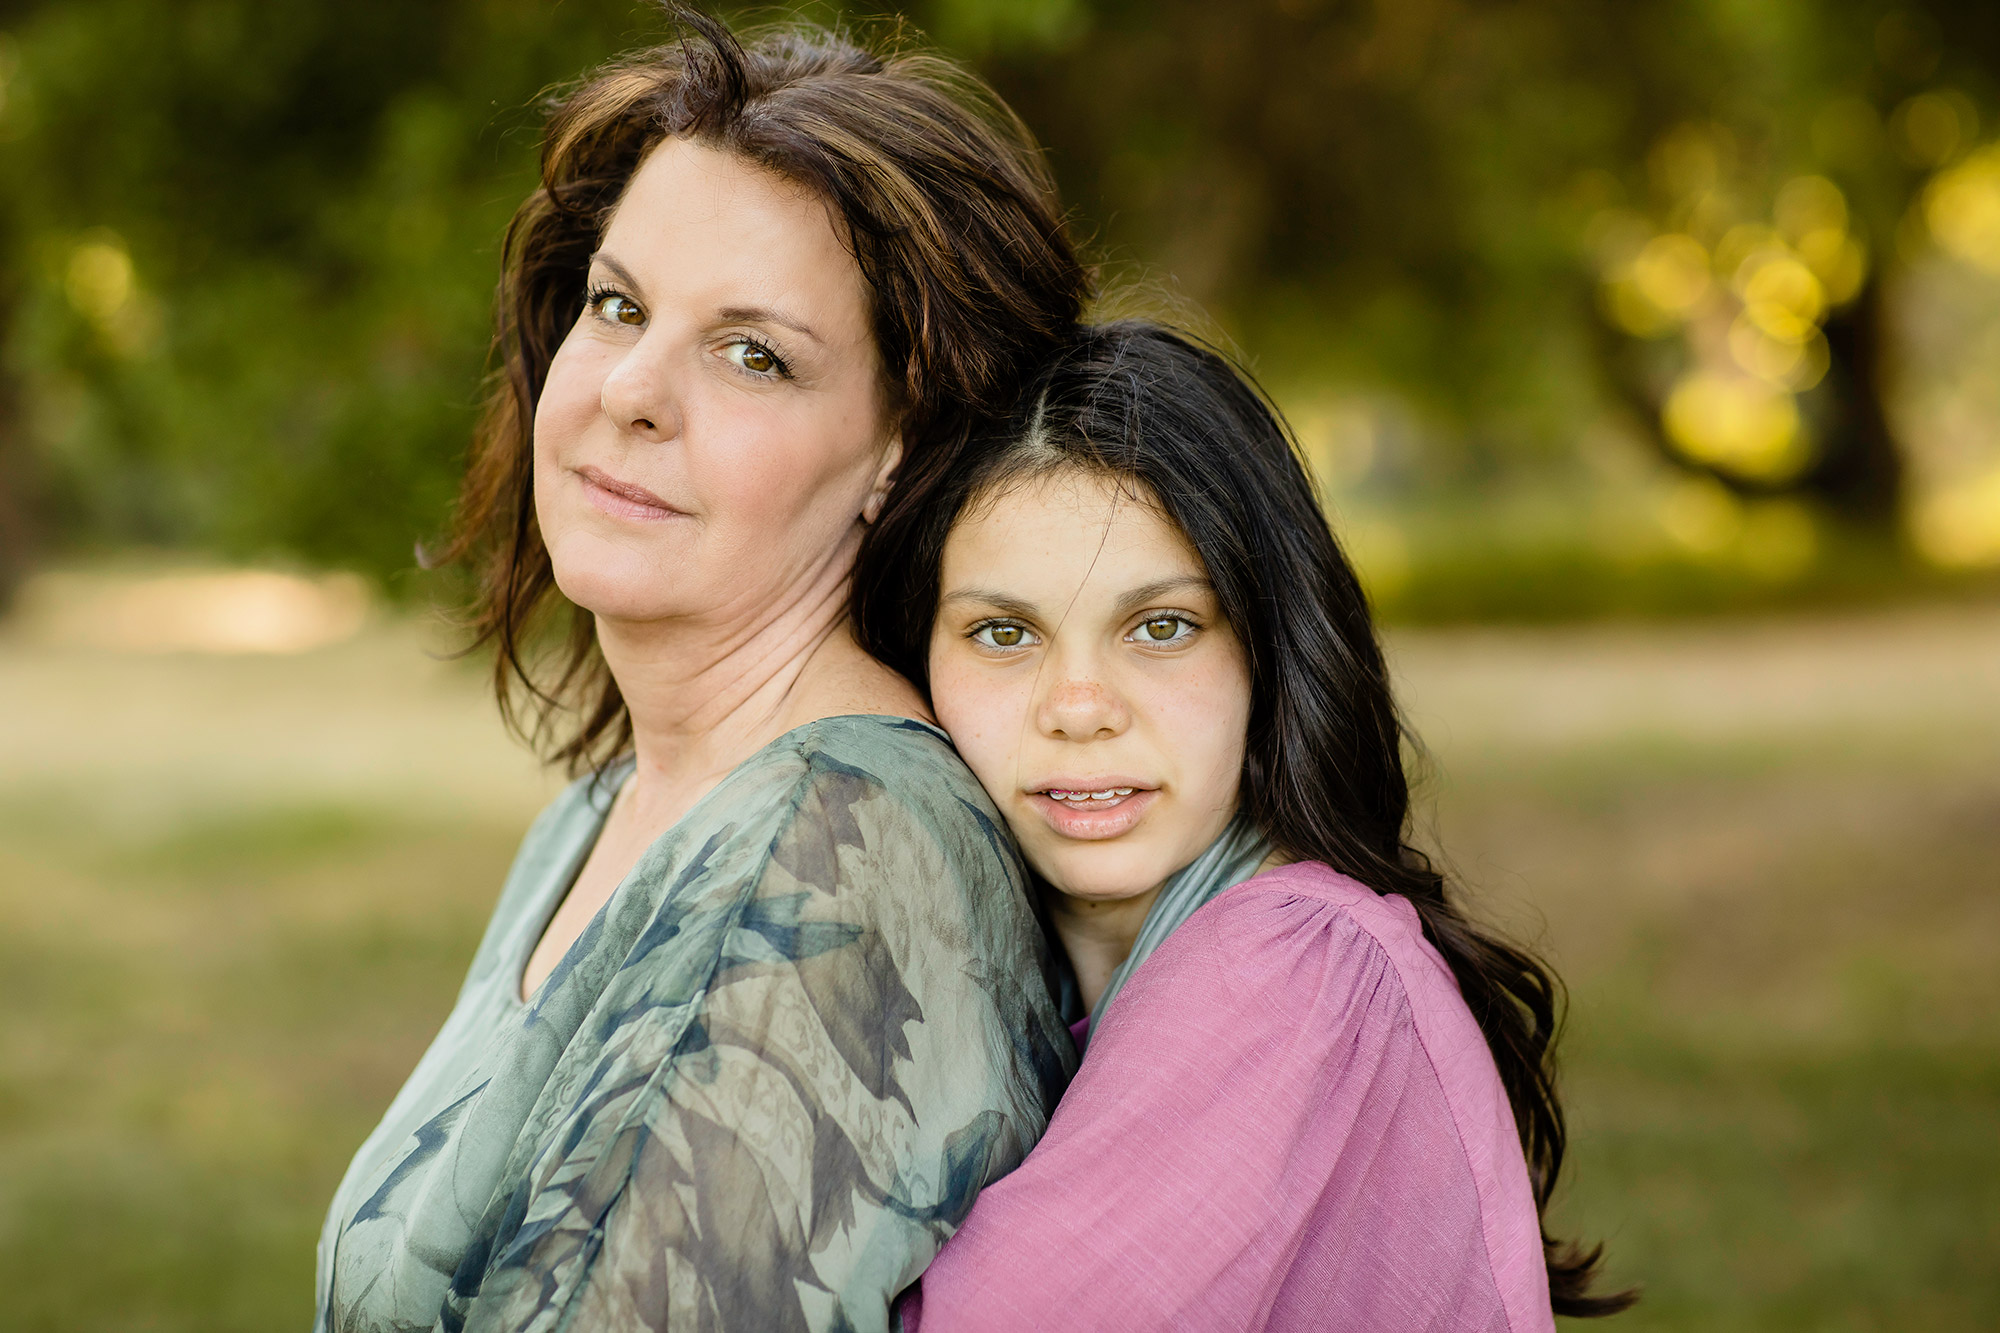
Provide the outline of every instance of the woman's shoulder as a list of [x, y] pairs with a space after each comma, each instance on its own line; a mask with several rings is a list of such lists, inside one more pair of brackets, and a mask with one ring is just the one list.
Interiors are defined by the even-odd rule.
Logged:
[[788, 733], [766, 753], [771, 768], [797, 784], [830, 788], [851, 787], [931, 821], [941, 818], [954, 823], [968, 818], [997, 827], [998, 812], [941, 729], [916, 719], [886, 714], [848, 714], [817, 719]]
[[915, 719], [891, 715], [849, 714], [817, 719], [788, 732], [732, 778], [729, 792], [718, 789], [720, 816], [737, 822], [745, 816], [744, 803], [763, 803], [777, 844], [822, 843], [828, 857], [845, 845], [901, 859], [913, 857], [963, 879], [1023, 881], [1017, 855], [996, 809], [941, 730]]
[[891, 714], [855, 713], [823, 717], [794, 728], [779, 740], [784, 753], [795, 760], [831, 769], [847, 767], [890, 785], [923, 785], [941, 777], [953, 783], [970, 777], [945, 733], [933, 725], [914, 718]]

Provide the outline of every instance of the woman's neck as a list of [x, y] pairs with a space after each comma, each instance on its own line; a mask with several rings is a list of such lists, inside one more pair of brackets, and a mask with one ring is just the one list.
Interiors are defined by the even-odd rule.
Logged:
[[666, 827], [727, 773], [777, 737], [814, 719], [847, 711], [928, 716], [919, 696], [900, 678], [865, 655], [854, 641], [846, 617], [849, 560], [833, 559], [813, 579], [764, 604], [732, 608], [712, 616], [644, 623], [598, 618], [598, 642], [631, 718], [636, 766], [625, 797], [648, 812], [642, 822]]
[[1162, 886], [1156, 885], [1150, 890], [1130, 897], [1106, 900], [1077, 897], [1052, 889], [1047, 900], [1054, 929], [1075, 973], [1085, 1008], [1094, 1008], [1114, 973], [1130, 954], [1145, 919]]

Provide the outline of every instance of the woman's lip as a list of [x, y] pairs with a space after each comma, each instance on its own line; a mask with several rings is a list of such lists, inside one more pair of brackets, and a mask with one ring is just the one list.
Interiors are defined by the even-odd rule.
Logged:
[[616, 517], [656, 520], [684, 514], [646, 488], [614, 478], [595, 466], [587, 465], [574, 470], [586, 485], [586, 493], [595, 507]]
[[1108, 804], [1080, 808], [1049, 796], [1045, 790], [1026, 793], [1027, 802], [1058, 836], [1080, 840], [1103, 840], [1118, 837], [1136, 826], [1159, 795], [1158, 789], [1142, 788], [1133, 782], [1102, 783], [1095, 788], [1054, 786], [1055, 790], [1105, 790], [1111, 787], [1135, 787], [1134, 793]]

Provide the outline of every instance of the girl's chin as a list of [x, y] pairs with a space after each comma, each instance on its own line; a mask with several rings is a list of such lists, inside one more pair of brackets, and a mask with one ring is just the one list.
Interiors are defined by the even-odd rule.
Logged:
[[1066, 897], [1087, 903], [1107, 905], [1131, 900], [1150, 894], [1172, 873], [1171, 869], [1145, 864], [1135, 864], [1121, 856], [1119, 864], [1106, 864], [1112, 857], [1064, 856], [1054, 865], [1037, 864], [1036, 869], [1049, 884]]

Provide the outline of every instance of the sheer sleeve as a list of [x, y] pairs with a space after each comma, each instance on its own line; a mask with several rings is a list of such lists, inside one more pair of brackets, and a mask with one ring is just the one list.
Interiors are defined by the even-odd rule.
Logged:
[[893, 1296], [916, 1278], [984, 1185], [1020, 1161], [1066, 1077], [1052, 1004], [1020, 983], [1044, 983], [1020, 874], [988, 814], [936, 782], [922, 790], [820, 753], [752, 803], [764, 813], [717, 829], [658, 869], [668, 879], [550, 1081], [522, 1139], [537, 1146], [502, 1177], [519, 1183], [494, 1208], [458, 1270], [440, 1328], [502, 1331], [886, 1329]]
[[1442, 962], [1423, 941], [1407, 903], [1383, 899], [1319, 866], [1293, 866], [1247, 881], [1199, 910], [1139, 969], [1092, 1039], [1080, 1073], [1024, 1166], [984, 1194], [902, 1308], [906, 1328], [928, 1333], [1076, 1329], [1436, 1330], [1547, 1333], [1552, 1327], [1534, 1207], [1507, 1103], [1482, 1038]]

